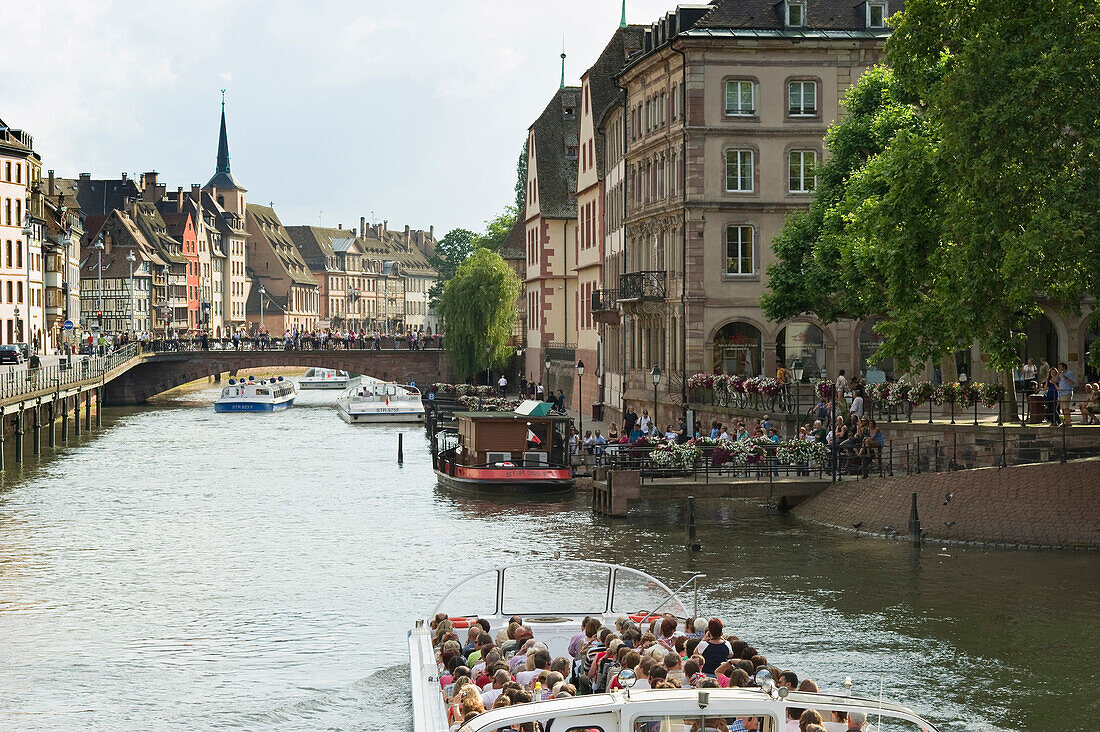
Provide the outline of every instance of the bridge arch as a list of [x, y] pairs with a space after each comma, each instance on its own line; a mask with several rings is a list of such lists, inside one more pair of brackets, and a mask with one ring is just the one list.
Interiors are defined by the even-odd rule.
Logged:
[[434, 382], [448, 380], [449, 373], [442, 350], [390, 351], [353, 350], [279, 351], [191, 351], [150, 354], [124, 374], [107, 385], [106, 403], [115, 404], [136, 404], [178, 386], [224, 373], [254, 373], [258, 376], [263, 375], [263, 370], [277, 367], [328, 368], [369, 375], [381, 379], [405, 382], [414, 381], [425, 388]]

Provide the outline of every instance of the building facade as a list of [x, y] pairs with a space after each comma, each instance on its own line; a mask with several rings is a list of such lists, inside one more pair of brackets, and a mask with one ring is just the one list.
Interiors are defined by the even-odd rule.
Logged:
[[41, 172], [41, 160], [33, 148], [33, 137], [24, 130], [12, 129], [0, 119], [0, 247], [0, 338], [5, 343], [27, 343], [35, 350], [52, 349], [44, 318], [42, 247], [47, 228], [40, 196], [32, 198], [31, 191], [38, 189]]
[[255, 204], [246, 204], [247, 243], [243, 257], [247, 257], [249, 275], [252, 281], [246, 312], [251, 332], [265, 332], [274, 337], [281, 337], [285, 331], [310, 332], [317, 329], [319, 304], [317, 282], [285, 228], [272, 208]]

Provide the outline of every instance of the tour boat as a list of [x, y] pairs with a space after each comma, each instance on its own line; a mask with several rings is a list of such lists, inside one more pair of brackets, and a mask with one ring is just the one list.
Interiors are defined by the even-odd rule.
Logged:
[[303, 389], [346, 389], [351, 379], [347, 371], [319, 368], [309, 368], [303, 376], [298, 379], [298, 388]]
[[490, 411], [456, 412], [457, 432], [442, 432], [434, 436], [432, 447], [433, 464], [439, 484], [462, 492], [505, 494], [554, 494], [574, 490], [574, 479], [567, 455], [568, 431], [573, 421], [567, 416], [549, 414], [550, 403], [528, 400], [520, 404], [515, 411]]
[[421, 398], [421, 393], [415, 385], [380, 381], [364, 377], [361, 383], [352, 386], [344, 391], [337, 399], [337, 406], [340, 417], [349, 423], [384, 423], [401, 422], [424, 423], [425, 411]]
[[[428, 617], [417, 619], [409, 634], [413, 732], [448, 732], [448, 707], [440, 681], [442, 671], [432, 640], [431, 620], [441, 613], [447, 616], [464, 642], [467, 628], [479, 619], [488, 621], [492, 638], [508, 625], [511, 615], [519, 614], [537, 642], [546, 643], [551, 657], [568, 656], [568, 645], [586, 616], [598, 619], [606, 627], [614, 627], [615, 618], [626, 615], [643, 626], [651, 618], [667, 612], [685, 621], [688, 613], [674, 591], [654, 577], [634, 569], [597, 561], [548, 561], [502, 566], [466, 577], [448, 590]], [[879, 699], [853, 697], [849, 680], [844, 678], [845, 694], [797, 692], [778, 687], [766, 669], [760, 669], [749, 688], [634, 689], [637, 680], [631, 671], [618, 675], [624, 690], [518, 704], [487, 711], [458, 726], [458, 732], [486, 732], [551, 728], [551, 732], [731, 732], [738, 730], [781, 732], [789, 728], [787, 710], [815, 709], [827, 720], [827, 729], [837, 728], [830, 712], [863, 713], [878, 731], [937, 732], [937, 728], [906, 707]]]
[[297, 388], [293, 381], [280, 376], [256, 380], [254, 376], [230, 380], [214, 404], [215, 412], [236, 412], [249, 411], [268, 412], [285, 410], [293, 404], [297, 394]]

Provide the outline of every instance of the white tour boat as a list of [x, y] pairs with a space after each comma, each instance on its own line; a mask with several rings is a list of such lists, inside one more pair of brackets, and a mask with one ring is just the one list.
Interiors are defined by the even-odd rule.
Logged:
[[[767, 670], [760, 669], [751, 688], [632, 689], [638, 681], [630, 670], [618, 674], [624, 690], [529, 702], [488, 710], [463, 723], [448, 724], [448, 705], [441, 686], [442, 667], [432, 641], [431, 619], [445, 613], [464, 642], [467, 628], [479, 619], [487, 620], [494, 638], [516, 613], [533, 632], [535, 641], [547, 644], [551, 657], [568, 656], [567, 646], [587, 615], [612, 628], [617, 617], [626, 615], [641, 623], [666, 612], [686, 621], [687, 612], [674, 591], [649, 574], [617, 565], [584, 561], [544, 561], [504, 566], [469, 576], [448, 590], [428, 618], [418, 619], [409, 634], [414, 732], [494, 732], [498, 730], [568, 732], [783, 732], [790, 729], [787, 714], [813, 708], [829, 721], [833, 711], [863, 715], [881, 732], [937, 732], [936, 727], [905, 707], [877, 699], [850, 696], [850, 682], [845, 678], [846, 694], [796, 692], [777, 687]], [[838, 722], [827, 722], [826, 730], [838, 729]]]
[[346, 389], [351, 380], [347, 371], [322, 368], [310, 368], [298, 380], [299, 389]]
[[258, 380], [253, 376], [230, 380], [214, 404], [215, 412], [238, 412], [249, 411], [268, 412], [285, 410], [292, 405], [297, 395], [297, 387], [293, 381], [282, 377], [272, 377]]
[[421, 398], [421, 393], [415, 385], [380, 381], [364, 377], [361, 382], [345, 390], [337, 399], [337, 406], [340, 417], [349, 423], [371, 423], [406, 422], [423, 423], [425, 411]]

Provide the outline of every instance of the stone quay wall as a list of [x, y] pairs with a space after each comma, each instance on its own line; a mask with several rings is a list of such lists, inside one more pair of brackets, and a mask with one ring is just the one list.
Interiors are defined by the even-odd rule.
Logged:
[[846, 530], [910, 540], [908, 529], [912, 492], [917, 494], [917, 509], [926, 541], [988, 544], [1003, 547], [1053, 549], [1100, 549], [1100, 457], [1078, 460], [960, 471], [841, 481], [796, 507], [791, 513], [805, 520]]

